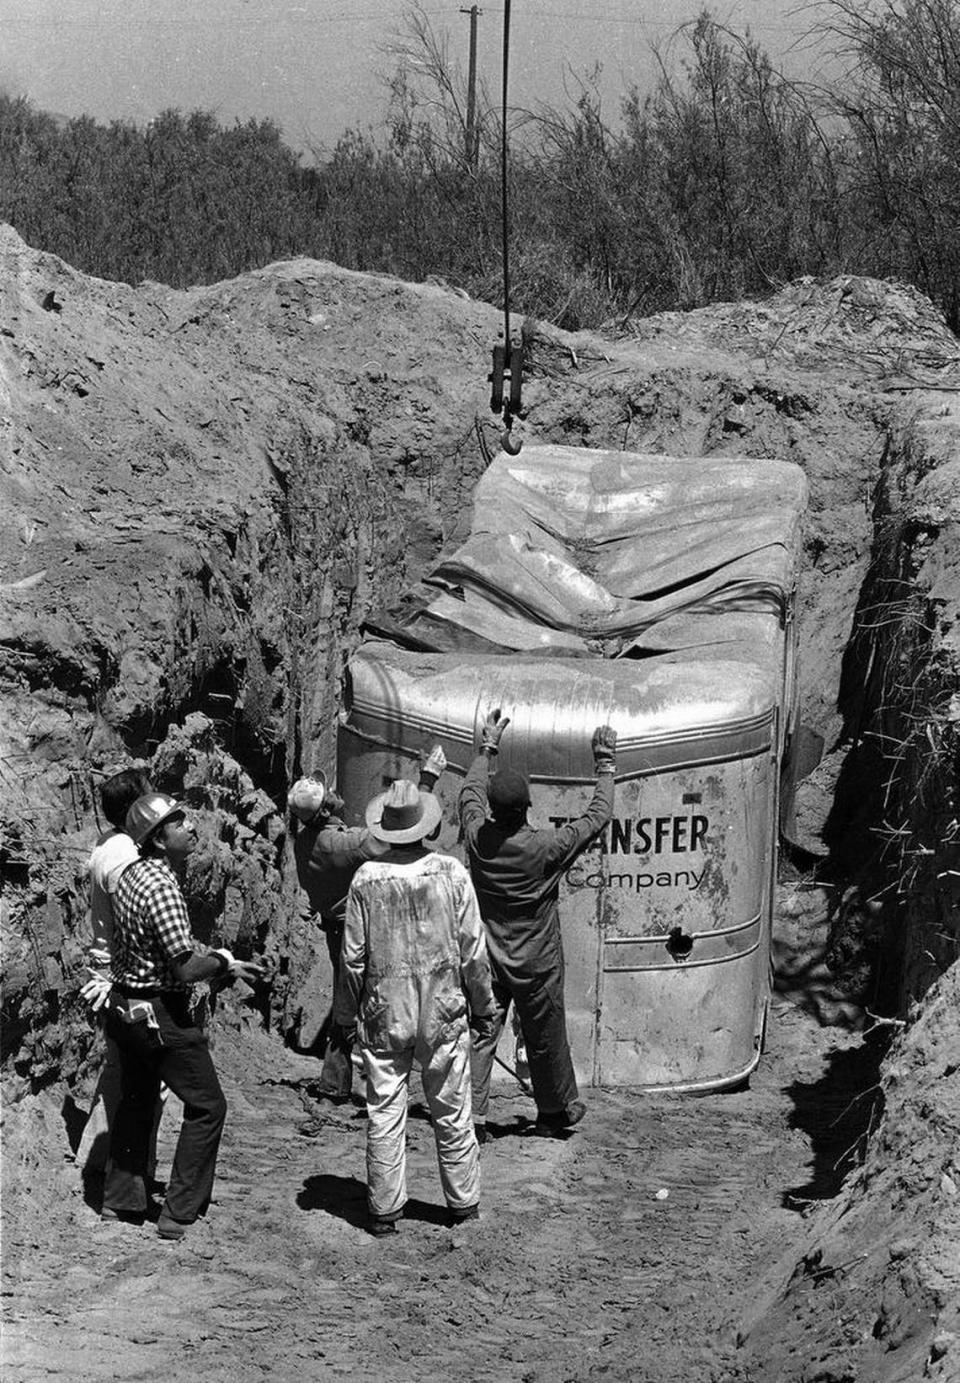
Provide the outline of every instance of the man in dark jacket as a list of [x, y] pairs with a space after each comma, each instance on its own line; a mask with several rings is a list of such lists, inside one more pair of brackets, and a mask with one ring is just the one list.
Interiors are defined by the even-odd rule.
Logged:
[[[293, 845], [299, 883], [307, 895], [312, 913], [317, 917], [326, 942], [332, 971], [334, 997], [339, 983], [346, 900], [353, 877], [362, 864], [388, 853], [389, 847], [376, 839], [366, 826], [347, 827], [341, 817], [345, 802], [319, 776], [299, 779], [292, 785], [288, 797], [288, 806], [301, 825]], [[339, 1103], [350, 1098], [352, 1086], [352, 1056], [354, 1033], [339, 1024], [331, 1011], [327, 1026], [327, 1044], [317, 1092], [317, 1097]], [[447, 763], [441, 746], [436, 746], [422, 767], [419, 780], [421, 790], [431, 792]]]
[[537, 1132], [552, 1135], [577, 1123], [587, 1111], [580, 1101], [567, 1038], [564, 999], [564, 964], [558, 908], [559, 881], [572, 862], [609, 820], [613, 810], [616, 733], [608, 726], [597, 727], [592, 742], [597, 778], [594, 794], [583, 816], [559, 828], [535, 828], [527, 822], [530, 794], [528, 779], [511, 769], [490, 773], [507, 720], [496, 709], [486, 717], [479, 752], [466, 775], [459, 799], [459, 812], [472, 876], [486, 930], [497, 1012], [489, 1030], [475, 1040], [473, 1050], [473, 1110], [479, 1142], [485, 1141], [490, 1082], [497, 1043], [511, 1002], [515, 1005], [525, 1043], [538, 1115]]

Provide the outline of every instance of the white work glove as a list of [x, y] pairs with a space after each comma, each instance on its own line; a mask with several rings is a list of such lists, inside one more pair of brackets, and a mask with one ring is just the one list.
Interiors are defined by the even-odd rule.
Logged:
[[265, 967], [257, 962], [239, 960], [226, 948], [218, 948], [210, 953], [222, 957], [226, 964], [226, 969], [223, 973], [224, 977], [233, 980], [242, 979], [251, 984], [257, 980], [262, 979], [266, 973]]
[[447, 759], [441, 744], [436, 744], [424, 764], [424, 770], [433, 773], [435, 777], [439, 777], [445, 769], [447, 765]]
[[442, 746], [437, 743], [423, 764], [420, 774], [420, 787], [430, 791], [447, 766], [447, 760]]
[[251, 985], [265, 978], [267, 971], [263, 965], [254, 961], [234, 960], [232, 972], [233, 978], [239, 978]]
[[491, 754], [498, 753], [500, 740], [506, 727], [510, 722], [509, 716], [501, 718], [501, 709], [497, 708], [488, 713], [481, 731], [480, 750]]
[[112, 986], [110, 978], [104, 974], [88, 967], [88, 974], [92, 977], [83, 984], [80, 990], [80, 995], [96, 1014], [105, 1005]]
[[593, 734], [592, 741], [592, 749], [594, 758], [595, 770], [598, 774], [606, 772], [615, 773], [616, 766], [615, 755], [617, 740], [617, 732], [607, 725], [597, 727]]

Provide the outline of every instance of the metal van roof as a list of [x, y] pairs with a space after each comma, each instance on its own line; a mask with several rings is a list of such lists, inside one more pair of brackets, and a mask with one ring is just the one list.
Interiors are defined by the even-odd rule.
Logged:
[[500, 758], [509, 767], [513, 754], [533, 781], [588, 782], [595, 776], [590, 741], [595, 725], [606, 723], [616, 726], [618, 778], [622, 780], [674, 768], [740, 759], [769, 750], [776, 734], [776, 710], [781, 694], [782, 659], [771, 655], [764, 666], [760, 660], [590, 660], [518, 655], [498, 659], [483, 655], [418, 652], [371, 640], [350, 658], [346, 730], [366, 746], [390, 747], [414, 756], [440, 739], [453, 771], [466, 772], [486, 711], [498, 705], [512, 721]]

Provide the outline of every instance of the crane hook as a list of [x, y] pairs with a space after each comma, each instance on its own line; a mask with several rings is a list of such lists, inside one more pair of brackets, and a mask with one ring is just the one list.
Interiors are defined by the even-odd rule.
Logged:
[[507, 424], [500, 437], [500, 443], [502, 450], [511, 456], [515, 456], [520, 453], [522, 446], [522, 440], [519, 438], [515, 438], [512, 432], [512, 419], [508, 419]]
[[[501, 446], [509, 455], [517, 455], [523, 443], [512, 437], [511, 432], [514, 416], [522, 416], [523, 345], [505, 344], [498, 343], [493, 348], [491, 373], [488, 378], [492, 385], [490, 404], [492, 412], [503, 412], [504, 430], [501, 436]], [[505, 384], [509, 385], [508, 397], [504, 400]]]

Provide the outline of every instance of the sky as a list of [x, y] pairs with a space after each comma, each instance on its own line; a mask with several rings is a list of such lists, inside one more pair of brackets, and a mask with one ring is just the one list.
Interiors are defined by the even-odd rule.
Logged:
[[[222, 125], [252, 117], [273, 119], [282, 128], [286, 142], [301, 150], [330, 148], [344, 128], [376, 126], [387, 104], [383, 76], [394, 66], [384, 48], [399, 31], [410, 0], [81, 0], [0, 0], [0, 92], [29, 98], [37, 108], [68, 117], [87, 114], [102, 122], [120, 118], [142, 124], [166, 108], [212, 110]], [[633, 84], [649, 90], [654, 72], [652, 44], [665, 44], [677, 27], [703, 8], [704, 0], [511, 0], [509, 99], [515, 105], [562, 104], [582, 74], [599, 62], [605, 113], [614, 120], [624, 91]], [[813, 59], [803, 39], [811, 11], [794, 0], [710, 0], [711, 13], [741, 32], [747, 27], [773, 60], [798, 76], [810, 72]], [[478, 73], [499, 102], [504, 0], [478, 6]], [[466, 70], [470, 19], [459, 3], [423, 0], [422, 8], [435, 30], [448, 33], [450, 55]]]

